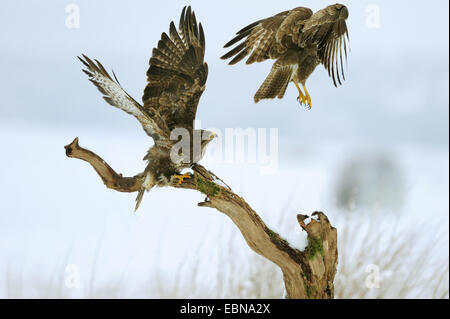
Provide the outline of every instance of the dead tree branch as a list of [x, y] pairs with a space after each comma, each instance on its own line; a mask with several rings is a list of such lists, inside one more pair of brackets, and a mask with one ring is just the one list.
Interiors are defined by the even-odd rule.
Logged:
[[[197, 165], [193, 167], [194, 174], [192, 178], [184, 180], [182, 184], [174, 183], [172, 187], [196, 190], [207, 196], [198, 206], [214, 208], [228, 216], [240, 230], [250, 248], [260, 255], [270, 260], [280, 267], [283, 273], [287, 298], [334, 298], [334, 278], [338, 261], [337, 246], [337, 232], [323, 213], [319, 212], [312, 213], [318, 220], [313, 219], [307, 225], [303, 222], [308, 216], [298, 214], [297, 218], [300, 225], [308, 234], [308, 245], [304, 251], [300, 251], [292, 246], [278, 234], [269, 228], [243, 198], [237, 195], [228, 186], [223, 186], [220, 179], [201, 165]], [[142, 182], [142, 173], [132, 177], [124, 177], [116, 172], [102, 159], [94, 153], [79, 146], [77, 137], [73, 142], [65, 147], [67, 157], [77, 158], [88, 162], [96, 171], [107, 187], [122, 192], [135, 192], [140, 189]]]

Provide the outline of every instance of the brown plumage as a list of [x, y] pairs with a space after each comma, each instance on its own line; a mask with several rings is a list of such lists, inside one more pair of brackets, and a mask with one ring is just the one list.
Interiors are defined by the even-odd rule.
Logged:
[[[236, 37], [223, 46], [227, 48], [237, 44], [234, 48], [220, 58], [225, 59], [233, 58], [229, 63], [231, 65], [235, 64], [247, 57], [246, 64], [272, 59], [276, 60], [269, 74], [254, 96], [255, 104], [262, 99], [279, 98], [283, 97], [289, 82], [293, 81], [299, 92], [299, 102], [311, 106], [311, 100], [305, 86], [306, 80], [315, 69], [318, 64], [323, 64], [332, 79], [335, 86], [345, 80], [343, 65], [343, 53], [347, 58], [347, 46], [348, 34], [346, 22], [348, 15], [348, 10], [344, 5], [336, 4], [327, 7], [313, 14], [311, 9], [300, 7], [287, 11], [282, 12], [274, 16], [257, 21], [238, 31]], [[305, 94], [300, 90], [299, 83], [304, 87]]]
[[[205, 45], [205, 38], [202, 25], [197, 23], [194, 12], [185, 7], [182, 11], [178, 31], [173, 22], [170, 23], [169, 34], [163, 33], [157, 47], [153, 49], [152, 56], [149, 62], [150, 66], [147, 72], [148, 83], [144, 91], [142, 106], [122, 89], [116, 77], [112, 78], [98, 60], [93, 61], [84, 55], [80, 59], [86, 68], [85, 73], [104, 96], [105, 100], [111, 105], [121, 109], [137, 118], [142, 125], [146, 133], [153, 138], [155, 142], [143, 159], [149, 162], [142, 176], [143, 185], [136, 200], [136, 209], [138, 208], [144, 193], [155, 186], [165, 186], [172, 182], [174, 177], [180, 179], [189, 178], [189, 175], [178, 175], [183, 168], [187, 168], [198, 162], [203, 156], [206, 146], [215, 136], [213, 132], [194, 129], [194, 123], [198, 103], [205, 88], [208, 72], [208, 66], [204, 61]], [[179, 145], [182, 140], [177, 132], [187, 133], [189, 145]], [[193, 137], [201, 139], [198, 151], [193, 141]]]

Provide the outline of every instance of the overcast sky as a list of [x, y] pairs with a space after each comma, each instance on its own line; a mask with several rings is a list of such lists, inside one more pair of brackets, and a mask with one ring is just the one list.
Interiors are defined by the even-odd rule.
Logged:
[[[206, 90], [200, 102], [198, 116], [204, 127], [277, 127], [280, 131], [280, 138], [295, 140], [337, 139], [373, 141], [380, 143], [398, 142], [448, 144], [448, 74], [448, 1], [342, 1], [349, 9], [348, 24], [351, 46], [348, 64], [347, 80], [342, 87], [336, 88], [321, 65], [306, 83], [314, 103], [311, 112], [296, 104], [297, 91], [291, 83], [283, 100], [271, 100], [253, 104], [253, 95], [270, 70], [272, 61], [248, 66], [244, 64], [230, 66], [218, 58], [227, 51], [221, 47], [242, 27], [254, 21], [300, 5], [309, 7], [316, 11], [328, 5], [328, 1], [231, 1], [191, 1], [198, 20], [202, 22], [206, 33], [206, 58], [210, 71]], [[107, 105], [81, 71], [81, 65], [75, 56], [83, 53], [100, 60], [108, 70], [114, 69], [123, 87], [140, 102], [146, 81], [146, 72], [150, 55], [162, 32], [167, 30], [171, 20], [177, 21], [185, 1], [8, 1], [3, 1], [0, 16], [0, 37], [2, 41], [0, 83], [2, 94], [0, 105], [0, 123], [20, 123], [60, 127], [69, 125], [106, 130], [119, 126], [128, 134], [144, 134], [135, 119]], [[78, 5], [80, 12], [80, 28], [68, 29], [66, 7], [72, 3]], [[374, 28], [369, 15], [379, 9], [379, 26]]]

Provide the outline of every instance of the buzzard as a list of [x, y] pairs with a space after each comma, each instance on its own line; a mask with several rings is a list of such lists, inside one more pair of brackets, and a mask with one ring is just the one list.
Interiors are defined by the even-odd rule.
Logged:
[[[169, 34], [163, 33], [157, 47], [153, 49], [152, 56], [149, 62], [150, 66], [147, 72], [147, 84], [143, 96], [143, 105], [134, 100], [121, 86], [113, 72], [114, 80], [98, 60], [93, 61], [85, 55], [79, 58], [86, 68], [82, 70], [89, 76], [89, 80], [98, 88], [106, 102], [134, 116], [141, 124], [145, 132], [154, 139], [154, 144], [149, 150], [144, 158], [148, 163], [142, 176], [143, 185], [137, 196], [135, 210], [137, 210], [142, 199], [144, 192], [155, 186], [165, 186], [175, 181], [181, 184], [184, 178], [190, 178], [189, 174], [180, 175], [181, 170], [192, 166], [202, 158], [207, 144], [215, 137], [215, 133], [205, 130], [195, 130], [194, 123], [198, 103], [205, 88], [208, 72], [208, 65], [204, 62], [205, 46], [205, 36], [201, 23], [197, 23], [194, 12], [189, 8], [184, 7], [181, 14], [178, 30], [173, 22], [170, 23]], [[181, 149], [183, 156], [174, 156], [171, 152], [180, 141], [178, 136], [171, 136], [178, 128], [187, 132], [189, 143], [187, 147], [188, 151]], [[200, 137], [199, 151], [195, 153], [194, 136]]]
[[[294, 83], [298, 90], [299, 94], [298, 100], [311, 108], [311, 98], [305, 86], [306, 81], [319, 63], [323, 64], [329, 75], [333, 80], [334, 85], [341, 84], [341, 76], [345, 81], [343, 66], [343, 51], [347, 59], [347, 47], [348, 33], [346, 22], [348, 15], [348, 10], [343, 4], [335, 4], [313, 13], [311, 9], [303, 7], [298, 7], [289, 11], [285, 11], [271, 17], [257, 21], [238, 31], [236, 37], [223, 46], [227, 48], [245, 39], [220, 58], [225, 59], [234, 58], [228, 63], [232, 66], [248, 56], [246, 64], [272, 59], [276, 60], [273, 65], [271, 71], [254, 96], [255, 104], [262, 99], [282, 98], [290, 81]], [[303, 86], [304, 93], [300, 90], [299, 83]]]

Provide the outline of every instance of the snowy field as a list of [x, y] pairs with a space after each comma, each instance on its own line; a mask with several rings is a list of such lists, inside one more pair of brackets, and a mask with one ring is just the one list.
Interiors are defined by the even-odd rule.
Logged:
[[[118, 136], [113, 132], [66, 128], [57, 130], [43, 127], [13, 126], [3, 125], [0, 130], [1, 161], [0, 244], [0, 297], [281, 297], [283, 288], [280, 275], [276, 268], [251, 251], [228, 218], [214, 210], [195, 206], [203, 197], [200, 193], [171, 189], [154, 189], [145, 195], [138, 213], [133, 213], [135, 194], [123, 194], [106, 189], [92, 168], [82, 161], [66, 158], [63, 147], [79, 135], [81, 145], [98, 153], [118, 172], [131, 176], [141, 171], [146, 163], [141, 160], [150, 142], [145, 136]], [[402, 147], [372, 151], [360, 146], [297, 145], [280, 140], [279, 170], [275, 175], [260, 175], [258, 165], [238, 165], [217, 163], [217, 159], [206, 156], [203, 164], [214, 172], [248, 201], [267, 223], [298, 248], [304, 245], [304, 233], [300, 232], [295, 219], [297, 213], [309, 214], [317, 210], [325, 212], [339, 231], [340, 251], [340, 269], [336, 278], [336, 296], [347, 298], [370, 297], [448, 297], [448, 215], [449, 209], [448, 147]], [[379, 265], [380, 288], [366, 288], [367, 267], [372, 264]], [[347, 187], [350, 179], [357, 184], [349, 195], [341, 190]], [[79, 275], [79, 284], [72, 282], [74, 272]], [[349, 164], [354, 168], [351, 179], [347, 168]]]

